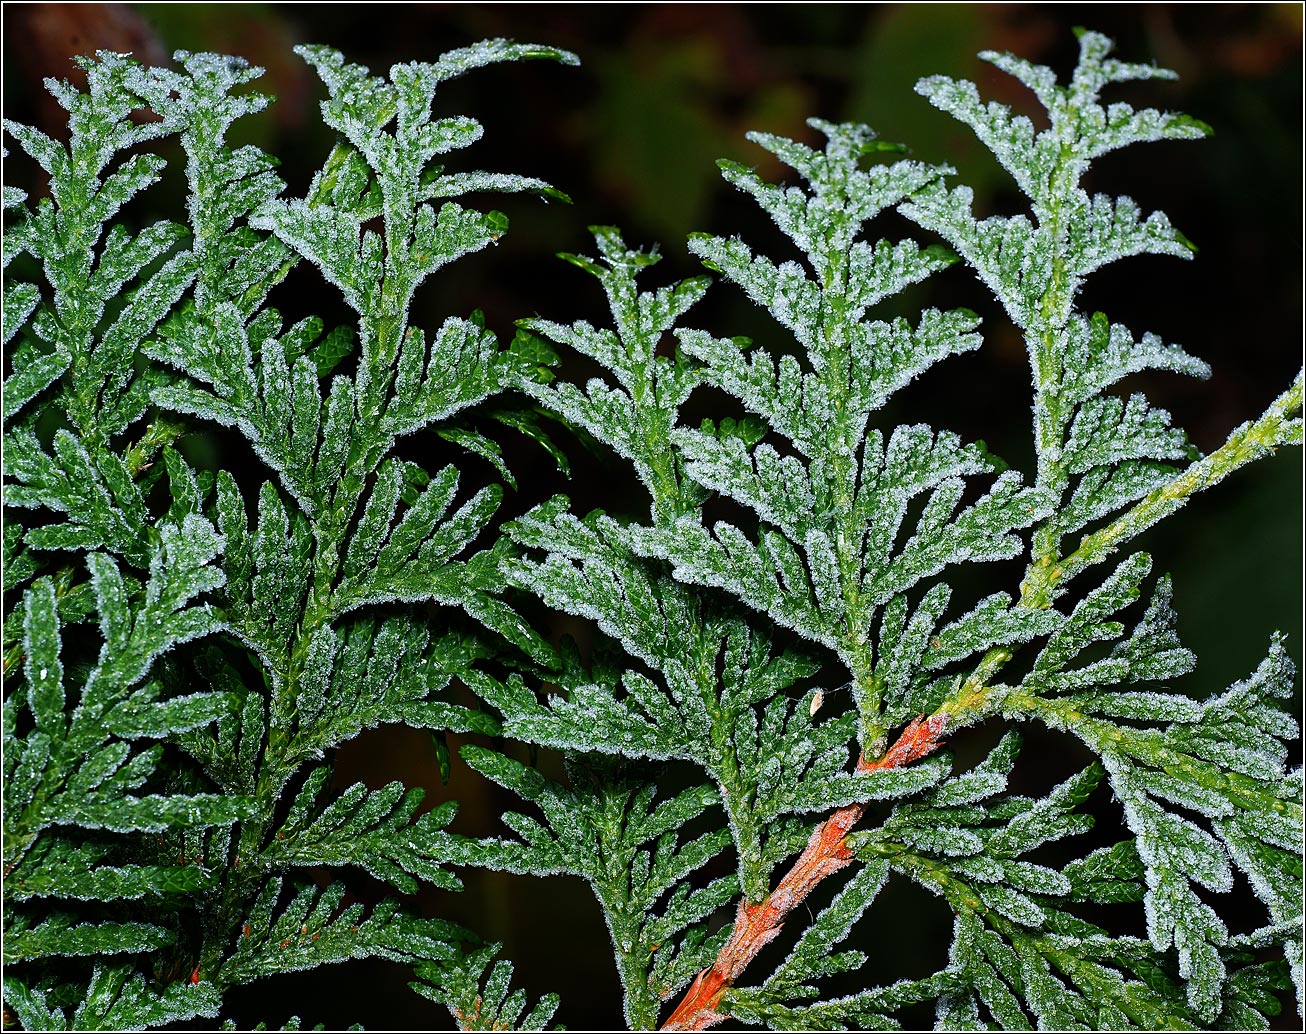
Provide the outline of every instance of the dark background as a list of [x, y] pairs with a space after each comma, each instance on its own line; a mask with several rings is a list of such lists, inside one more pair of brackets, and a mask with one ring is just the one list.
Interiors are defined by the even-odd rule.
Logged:
[[[736, 233], [772, 256], [789, 257], [786, 243], [747, 199], [720, 181], [713, 160], [727, 156], [783, 178], [781, 167], [742, 136], [755, 128], [818, 143], [806, 117], [865, 121], [924, 161], [951, 163], [976, 191], [977, 213], [1015, 212], [1022, 200], [967, 128], [931, 107], [910, 88], [921, 75], [942, 73], [975, 79], [985, 97], [1031, 110], [1032, 100], [1018, 84], [973, 57], [981, 49], [1010, 50], [1069, 74], [1077, 52], [1071, 26], [1084, 25], [1114, 37], [1123, 60], [1153, 61], [1181, 72], [1180, 82], [1130, 84], [1108, 97], [1194, 114], [1216, 128], [1212, 140], [1141, 145], [1099, 160], [1088, 188], [1132, 195], [1146, 212], [1160, 207], [1201, 250], [1193, 263], [1148, 256], [1110, 266], [1090, 280], [1081, 301], [1140, 332], [1150, 329], [1212, 363], [1215, 376], [1206, 384], [1161, 374], [1126, 383], [1169, 409], [1205, 452], [1219, 445], [1233, 426], [1260, 413], [1302, 364], [1302, 9], [1300, 5], [691, 5], [5, 4], [4, 115], [58, 134], [61, 112], [39, 88], [42, 76], [70, 74], [69, 55], [101, 49], [128, 50], [155, 64], [177, 48], [241, 54], [268, 70], [259, 87], [280, 97], [273, 109], [238, 125], [237, 143], [254, 142], [281, 157], [290, 194], [301, 195], [332, 142], [314, 107], [324, 91], [290, 48], [300, 42], [326, 43], [380, 74], [395, 61], [424, 59], [492, 35], [555, 45], [580, 54], [580, 69], [536, 63], [485, 69], [441, 88], [438, 114], [470, 114], [485, 123], [485, 138], [450, 165], [539, 175], [573, 196], [572, 207], [513, 197], [492, 200], [513, 219], [503, 244], [443, 271], [418, 294], [412, 322], [427, 327], [479, 307], [504, 337], [521, 316], [605, 320], [597, 282], [549, 256], [556, 251], [594, 252], [587, 225], [618, 223], [631, 243], [660, 243], [665, 260], [644, 282], [652, 285], [700, 271], [683, 246], [690, 230]], [[1181, 635], [1200, 657], [1191, 691], [1215, 693], [1255, 668], [1275, 627], [1289, 633], [1289, 650], [1300, 662], [1302, 627], [1301, 456], [1296, 450], [1238, 473], [1139, 542], [1174, 579]], [[461, 920], [503, 946], [532, 996], [553, 989], [564, 995], [558, 1020], [576, 1029], [619, 1023], [619, 992], [600, 912], [581, 882], [471, 874], [464, 895], [422, 894], [420, 908]], [[895, 400], [883, 424], [922, 420], [982, 438], [1014, 465], [1030, 470], [1028, 368], [1019, 336], [969, 273], [954, 268], [910, 296], [903, 306], [968, 304], [984, 316], [985, 348], [932, 371]], [[401, 967], [365, 963], [265, 982], [231, 995], [231, 1013], [241, 1025], [298, 1013], [311, 1025], [446, 1026], [447, 1014], [406, 991]], [[452, 784], [440, 786], [428, 735], [394, 730], [365, 735], [342, 751], [338, 783], [404, 781], [464, 802], [458, 829], [490, 835], [506, 802], [456, 764]], [[927, 973], [946, 960], [948, 916], [922, 892], [901, 882], [862, 932], [877, 982]], [[563, 480], [538, 450], [505, 441], [521, 486], [505, 503], [511, 514], [556, 491], [568, 491], [580, 509], [638, 512], [643, 504], [634, 478], [565, 441], [575, 476]], [[776, 345], [777, 330], [730, 285], [718, 285], [684, 322]], [[1084, 763], [1071, 743], [1029, 736], [1021, 791], [1042, 791]], [[291, 319], [312, 311], [344, 323], [349, 316], [308, 267], [299, 269], [271, 299]], [[169, 178], [128, 211], [128, 218], [178, 217], [183, 187], [176, 162]], [[220, 436], [185, 443], [194, 463], [240, 466], [240, 445]], [[4, 181], [41, 192], [35, 172], [22, 158], [7, 161]], [[974, 758], [998, 733], [982, 729], [957, 749]], [[872, 229], [877, 236], [908, 232], [891, 216]], [[727, 401], [695, 398], [706, 413]]]

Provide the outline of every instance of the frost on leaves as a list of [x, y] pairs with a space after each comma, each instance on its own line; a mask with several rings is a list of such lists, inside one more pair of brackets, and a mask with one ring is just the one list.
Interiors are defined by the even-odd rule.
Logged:
[[[1104, 264], [1144, 253], [1189, 257], [1192, 247], [1162, 213], [1144, 213], [1132, 199], [1089, 195], [1079, 184], [1093, 159], [1129, 143], [1204, 136], [1196, 119], [1098, 102], [1108, 84], [1169, 74], [1109, 59], [1109, 41], [1084, 32], [1079, 66], [1067, 88], [1048, 70], [1007, 55], [983, 55], [1030, 88], [1049, 113], [1050, 129], [981, 99], [973, 84], [927, 78], [919, 92], [972, 127], [1031, 200], [1029, 215], [978, 218], [969, 188], [944, 185], [949, 171], [907, 161], [863, 167], [865, 155], [895, 151], [862, 126], [810, 122], [828, 141], [821, 150], [770, 133], [749, 136], [797, 174], [795, 184], [774, 184], [735, 162], [719, 163], [726, 180], [755, 199], [799, 253], [774, 260], [737, 238], [694, 234], [689, 249], [774, 319], [779, 347], [674, 324], [707, 287], [695, 281], [641, 293], [634, 280], [656, 255], [627, 249], [613, 229], [596, 229], [601, 259], [564, 256], [602, 281], [612, 314], [612, 329], [535, 318], [524, 326], [599, 363], [605, 374], [581, 385], [533, 385], [531, 393], [631, 464], [650, 495], [648, 520], [571, 516], [561, 496], [511, 526], [526, 555], [509, 563], [508, 578], [555, 608], [591, 620], [633, 660], [586, 669], [570, 658], [543, 701], [526, 679], [473, 680], [511, 735], [540, 746], [698, 765], [718, 788], [743, 892], [731, 933], [666, 1021], [672, 1029], [702, 1029], [728, 1018], [790, 1028], [893, 1024], [902, 1007], [935, 1000], [940, 1026], [1099, 1028], [1264, 1023], [1286, 983], [1283, 963], [1254, 963], [1248, 946], [1278, 944], [1301, 971], [1286, 892], [1301, 885], [1283, 851], [1300, 823], [1300, 800], [1276, 759], [1296, 730], [1276, 706], [1256, 707], [1257, 734], [1230, 719], [1218, 745], [1204, 704], [1163, 684], [1190, 672], [1195, 659], [1176, 637], [1169, 579], [1162, 577], [1131, 633], [1120, 615], [1142, 597], [1151, 561], [1140, 553], [1059, 608], [1071, 580], [1187, 499], [1271, 447], [1300, 440], [1301, 382], [1206, 459], [1145, 395], [1110, 393], [1126, 376], [1153, 368], [1206, 377], [1207, 365], [1151, 333], [1137, 334], [1075, 304], [1085, 279]], [[979, 347], [978, 318], [964, 309], [876, 321], [876, 304], [960, 259], [981, 277], [1026, 337], [1034, 383], [1036, 472], [1030, 484], [982, 447], [924, 424], [878, 427], [876, 417], [896, 391], [943, 359]], [[949, 965], [927, 977], [823, 1001], [815, 980], [862, 964], [859, 952], [829, 953], [894, 872], [933, 890], [956, 915]], [[1039, 799], [1005, 793], [1019, 740], [1010, 734], [979, 767], [957, 772], [946, 755], [913, 765], [944, 737], [991, 716], [1045, 722], [1086, 742], [1100, 761]], [[802, 658], [838, 662], [856, 706], [835, 708], [822, 688], [800, 695], [801, 669], [758, 694], [730, 659], [760, 616], [806, 640]], [[1105, 779], [1123, 805], [1131, 840], [1088, 854], [1062, 871], [1028, 855], [1091, 826], [1080, 806]], [[862, 864], [770, 978], [747, 987], [745, 971], [814, 884], [855, 862]], [[1245, 871], [1272, 914], [1256, 935], [1230, 936], [1203, 893], [1228, 889], [1235, 864]], [[968, 605], [945, 579], [961, 564], [1028, 558], [1018, 593], [995, 592]], [[1118, 938], [1076, 915], [1080, 902], [1144, 902], [1149, 938]], [[862, 239], [869, 219], [893, 205], [953, 248]], [[685, 427], [679, 412], [700, 384], [731, 394], [748, 414]], [[1255, 788], [1233, 743], [1273, 737]], [[748, 521], [709, 523], [702, 509], [714, 493], [744, 507]], [[894, 803], [875, 827], [847, 836], [872, 799]], [[1012, 685], [997, 678], [1019, 651], [1027, 654]], [[786, 850], [770, 847], [787, 821]]]
[[[443, 82], [491, 63], [571, 54], [495, 39], [375, 75], [326, 47], [298, 48], [327, 89], [320, 113], [337, 138], [303, 197], [286, 197], [272, 155], [228, 142], [234, 125], [270, 104], [240, 59], [178, 52], [174, 69], [145, 69], [116, 54], [85, 62], [90, 92], [47, 83], [69, 115], [69, 143], [9, 122], [8, 137], [49, 176], [47, 199], [5, 188], [4, 266], [4, 332], [14, 370], [4, 383], [4, 703], [5, 1005], [26, 1029], [143, 1028], [218, 1016], [229, 988], [298, 970], [374, 956], [414, 966], [413, 991], [448, 1008], [461, 1029], [542, 1028], [559, 1004], [547, 994], [533, 1007], [495, 947], [402, 901], [425, 885], [455, 891], [466, 866], [587, 880], [604, 915], [630, 1025], [702, 1030], [726, 1019], [787, 1029], [894, 1027], [933, 1004], [940, 1028], [1263, 1028], [1294, 981], [1301, 1001], [1301, 774], [1286, 767], [1299, 728], [1284, 708], [1297, 678], [1280, 637], [1248, 680], [1200, 700], [1176, 684], [1196, 663], [1177, 635], [1171, 581], [1122, 545], [1245, 463], [1302, 439], [1302, 380], [1205, 458], [1126, 377], [1155, 369], [1206, 377], [1205, 362], [1078, 305], [1086, 279], [1106, 264], [1143, 254], [1189, 257], [1193, 247], [1162, 213], [1082, 187], [1094, 159], [1131, 143], [1205, 136], [1197, 120], [1101, 99], [1112, 84], [1170, 73], [1111, 59], [1109, 40], [1085, 31], [1072, 80], [1010, 55], [982, 55], [1033, 92], [1047, 129], [949, 78], [922, 79], [918, 92], [971, 128], [1030, 201], [1026, 213], [978, 214], [974, 193], [857, 124], [810, 120], [820, 146], [765, 132], [748, 137], [786, 167], [786, 183], [726, 160], [720, 173], [771, 217], [789, 253], [772, 257], [730, 233], [692, 235], [688, 248], [713, 274], [650, 286], [659, 255], [594, 226], [597, 254], [561, 257], [598, 282], [610, 315], [593, 323], [553, 313], [523, 320], [505, 347], [479, 311], [411, 327], [413, 297], [431, 276], [500, 240], [509, 219], [467, 200], [491, 192], [565, 196], [534, 176], [443, 168], [484, 132], [475, 118], [436, 111]], [[987, 285], [1025, 338], [1035, 395], [1031, 476], [942, 426], [889, 419], [899, 391], [985, 339], [976, 313], [960, 308], [903, 314], [904, 290], [961, 263]], [[383, 723], [434, 732], [441, 775], [453, 764], [445, 733], [493, 738], [459, 745], [463, 764], [524, 801], [489, 838], [459, 833], [452, 800], [423, 812], [423, 792], [400, 783], [332, 789], [336, 748]], [[546, 414], [631, 466], [648, 499], [634, 514], [574, 513], [568, 498], [513, 500], [515, 519], [492, 533], [506, 491], [475, 476], [484, 459], [517, 491], [504, 451], [473, 414], [526, 433], [568, 468], [535, 418]], [[953, 938], [936, 971], [877, 985], [874, 912], [906, 877], [951, 914]], [[976, 764], [965, 731], [984, 721], [1041, 725], [1084, 744], [1091, 763], [1045, 791], [1015, 792], [1020, 733], [1012, 729]], [[128, 229], [118, 214], [166, 172], [140, 145], [176, 135], [184, 157], [187, 218]], [[345, 326], [285, 317], [270, 305], [276, 286], [305, 258], [353, 313]], [[773, 325], [759, 343], [686, 324], [718, 277], [760, 307]], [[196, 468], [172, 443], [220, 425], [241, 439], [264, 469], [254, 477]], [[526, 620], [522, 596], [595, 625], [594, 648], [549, 640]], [[1254, 930], [1230, 929], [1220, 904], [1244, 877], [1267, 912]], [[877, 237], [877, 215], [894, 208], [948, 245]], [[1074, 839], [1115, 808], [1123, 833], [1079, 851]], [[426, 467], [423, 434], [480, 457]], [[554, 377], [558, 349], [598, 367], [584, 384]], [[684, 413], [724, 394], [735, 410], [689, 426]], [[1111, 909], [1134, 907], [1147, 936], [1118, 936]], [[1025, 574], [979, 590], [965, 569], [996, 577], [1016, 560]], [[386, 883], [394, 894], [356, 901], [360, 873]], [[562, 778], [535, 763], [538, 749], [563, 753]], [[517, 391], [528, 410], [487, 400]], [[1079, 576], [1115, 557], [1096, 584]], [[861, 990], [831, 992], [856, 972]]]
[[[491, 62], [543, 57], [575, 62], [565, 52], [492, 40], [374, 79], [325, 48], [304, 48], [331, 92], [322, 116], [341, 136], [304, 200], [284, 201], [274, 156], [228, 142], [235, 122], [264, 110], [272, 99], [249, 89], [263, 72], [234, 57], [177, 52], [175, 68], [145, 69], [119, 54], [85, 62], [89, 93], [49, 80], [46, 85], [69, 114], [69, 144], [8, 121], [5, 131], [49, 177], [49, 196], [30, 206], [23, 192], [5, 188], [5, 267], [25, 254], [43, 279], [4, 285], [4, 321], [15, 372], [4, 383], [6, 593], [4, 678], [6, 1006], [27, 1029], [135, 1029], [218, 1015], [227, 989], [269, 975], [370, 956], [416, 961], [453, 960], [470, 934], [442, 921], [416, 919], [394, 897], [367, 909], [345, 902], [346, 884], [287, 883], [286, 873], [362, 870], [412, 894], [420, 880], [453, 889], [459, 884], [432, 848], [454, 805], [418, 816], [421, 793], [394, 783], [371, 794], [359, 785], [330, 800], [331, 750], [363, 730], [390, 721], [439, 730], [496, 732], [495, 720], [440, 699], [456, 672], [517, 647], [547, 663], [550, 650], [501, 599], [500, 547], [473, 552], [502, 491], [391, 456], [396, 441], [540, 374], [540, 349], [500, 348], [479, 315], [450, 319], [432, 339], [405, 324], [412, 292], [440, 267], [501, 237], [507, 217], [465, 208], [452, 199], [485, 190], [559, 194], [534, 177], [430, 170], [430, 159], [476, 140], [480, 126], [466, 117], [432, 119], [436, 84]], [[289, 325], [267, 299], [303, 256], [312, 259], [358, 313], [358, 326], [329, 328], [315, 315]], [[118, 212], [165, 173], [162, 158], [132, 150], [159, 137], [178, 136], [184, 159], [187, 219], [130, 230]], [[193, 469], [170, 443], [216, 425], [235, 429], [267, 470], [260, 477]], [[471, 615], [470, 624], [431, 619], [411, 604], [442, 603]], [[31, 518], [27, 529], [8, 518], [20, 506]]]

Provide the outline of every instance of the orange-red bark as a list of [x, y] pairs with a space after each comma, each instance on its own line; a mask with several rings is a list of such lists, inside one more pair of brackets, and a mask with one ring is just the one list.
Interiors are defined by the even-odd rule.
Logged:
[[[865, 812], [866, 804], [854, 804], [838, 809], [814, 831], [806, 847], [769, 896], [758, 904], [741, 902], [732, 932], [712, 967], [699, 973], [662, 1030], [704, 1030], [727, 1018], [717, 1011], [723, 996], [763, 947], [778, 935], [786, 918], [825, 878], [848, 865], [854, 858], [843, 840]], [[861, 773], [900, 767], [931, 752], [939, 743], [946, 723], [941, 715], [929, 719], [919, 718], [912, 721], [882, 758], [869, 762], [862, 758], [857, 767]]]

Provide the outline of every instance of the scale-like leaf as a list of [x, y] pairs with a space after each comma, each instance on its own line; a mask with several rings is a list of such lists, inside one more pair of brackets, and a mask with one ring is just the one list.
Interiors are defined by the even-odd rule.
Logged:
[[461, 890], [461, 883], [438, 864], [442, 859], [429, 845], [431, 834], [448, 826], [456, 809], [451, 801], [414, 819], [425, 793], [420, 789], [405, 789], [398, 781], [370, 793], [362, 783], [353, 785], [319, 812], [313, 804], [330, 774], [328, 767], [313, 770], [291, 809], [286, 822], [260, 854], [259, 862], [272, 868], [331, 866], [357, 866], [394, 886], [401, 893], [417, 893], [417, 879], [446, 890]]
[[553, 1016], [559, 1005], [558, 994], [546, 994], [527, 1012], [527, 998], [524, 990], [511, 990], [512, 962], [494, 959], [501, 945], [496, 944], [463, 953], [443, 964], [423, 964], [414, 969], [420, 980], [409, 985], [415, 992], [447, 1007], [461, 1031], [546, 1030]]
[[396, 901], [385, 899], [368, 910], [360, 903], [344, 905], [345, 887], [336, 882], [323, 889], [315, 886], [292, 886], [292, 897], [281, 905], [282, 880], [271, 879], [265, 885], [246, 920], [230, 955], [223, 962], [217, 977], [225, 984], [246, 983], [262, 977], [372, 956], [398, 961], [452, 958], [465, 934], [457, 926], [440, 920], [415, 918], [403, 912]]
[[183, 1021], [217, 1016], [221, 1005], [221, 991], [211, 983], [192, 984], [187, 981], [159, 986], [128, 965], [117, 966], [97, 964], [86, 987], [74, 990], [74, 999], [81, 1002], [71, 1013], [54, 1003], [60, 999], [67, 1000], [67, 985], [55, 988], [30, 987], [17, 977], [6, 975], [4, 982], [5, 1002], [14, 1009], [25, 1028], [33, 1030], [131, 1030], [165, 1026]]

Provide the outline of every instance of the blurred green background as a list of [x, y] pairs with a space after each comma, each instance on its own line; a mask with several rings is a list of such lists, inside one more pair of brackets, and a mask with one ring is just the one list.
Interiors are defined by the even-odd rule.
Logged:
[[[1207, 451], [1284, 389], [1302, 360], [1302, 7], [1298, 4], [1072, 4], [515, 5], [485, 4], [18, 4], [4, 6], [4, 115], [60, 133], [60, 111], [39, 87], [42, 76], [70, 74], [69, 55], [101, 49], [128, 50], [156, 64], [177, 48], [241, 54], [268, 70], [260, 85], [279, 104], [240, 126], [238, 142], [253, 142], [280, 156], [291, 193], [301, 194], [332, 142], [317, 118], [318, 83], [290, 49], [300, 42], [327, 43], [376, 71], [492, 36], [557, 45], [580, 55], [579, 70], [537, 63], [483, 70], [441, 88], [439, 112], [472, 114], [487, 127], [484, 140], [454, 158], [458, 166], [539, 175], [573, 196], [572, 207], [518, 198], [493, 199], [513, 220], [503, 245], [443, 271], [418, 297], [412, 320], [426, 327], [479, 307], [503, 336], [521, 316], [606, 320], [596, 282], [550, 255], [558, 251], [593, 252], [586, 225], [620, 224], [631, 243], [659, 243], [665, 260], [647, 279], [653, 283], [700, 272], [683, 247], [690, 230], [737, 234], [776, 257], [790, 258], [785, 241], [748, 200], [721, 182], [713, 161], [728, 156], [782, 178], [784, 172], [743, 134], [753, 128], [818, 142], [805, 118], [865, 121], [924, 161], [950, 163], [975, 190], [980, 214], [1014, 212], [1021, 203], [1004, 174], [961, 125], [932, 108], [911, 89], [921, 75], [942, 73], [975, 79], [986, 97], [1030, 110], [1024, 88], [974, 58], [981, 49], [1010, 50], [1069, 73], [1077, 50], [1071, 27], [1080, 24], [1109, 34], [1126, 60], [1154, 60], [1181, 73], [1180, 81], [1117, 87], [1116, 98], [1196, 115], [1216, 128], [1208, 142], [1151, 144], [1111, 155], [1095, 166], [1089, 189], [1133, 195], [1145, 211], [1161, 207], [1201, 251], [1192, 263], [1150, 256], [1111, 266], [1088, 283], [1082, 302], [1139, 331], [1151, 330], [1209, 361], [1216, 372], [1207, 384], [1161, 375], [1135, 380]], [[1174, 578], [1181, 633], [1199, 655], [1195, 692], [1216, 692], [1256, 667], [1272, 629], [1283, 629], [1300, 664], [1302, 632], [1302, 472], [1300, 452], [1242, 471], [1140, 542]], [[464, 895], [422, 895], [418, 907], [463, 921], [504, 947], [530, 992], [561, 991], [560, 1021], [576, 1029], [619, 1023], [619, 994], [601, 916], [580, 881], [472, 875]], [[896, 400], [884, 423], [923, 420], [981, 438], [1014, 465], [1030, 469], [1028, 374], [1021, 339], [971, 276], [958, 267], [936, 277], [902, 304], [970, 305], [985, 317], [985, 348], [931, 372]], [[334, 1028], [358, 1020], [375, 1027], [448, 1026], [446, 1014], [406, 991], [401, 967], [369, 963], [256, 984], [231, 998], [237, 1023], [279, 1022], [290, 1012]], [[448, 788], [438, 783], [429, 736], [390, 730], [366, 735], [342, 752], [338, 784], [402, 779], [464, 802], [458, 829], [489, 835], [507, 802], [457, 768]], [[876, 981], [924, 973], [944, 962], [947, 916], [918, 889], [902, 885], [864, 933]], [[534, 447], [508, 443], [521, 488], [507, 500], [510, 515], [555, 491], [568, 491], [578, 508], [636, 512], [642, 504], [634, 479], [567, 442], [575, 475], [568, 483]], [[777, 345], [777, 331], [730, 286], [719, 285], [685, 322]], [[271, 298], [289, 317], [313, 312], [344, 322], [348, 315], [309, 269], [300, 269]], [[1031, 765], [1044, 745], [1054, 764], [1026, 775], [1028, 792], [1065, 777], [1081, 760], [1070, 744], [1039, 741], [1025, 750]], [[182, 188], [175, 165], [172, 177], [127, 211], [138, 221], [179, 216]], [[219, 441], [187, 443], [195, 462], [238, 464], [241, 453]], [[41, 193], [35, 169], [11, 157], [4, 180]], [[998, 734], [985, 729], [957, 749], [972, 756]], [[873, 229], [880, 236], [907, 232], [892, 215]], [[585, 634], [576, 624], [540, 615], [552, 630]], [[705, 394], [693, 403], [706, 413], [730, 401]]]

